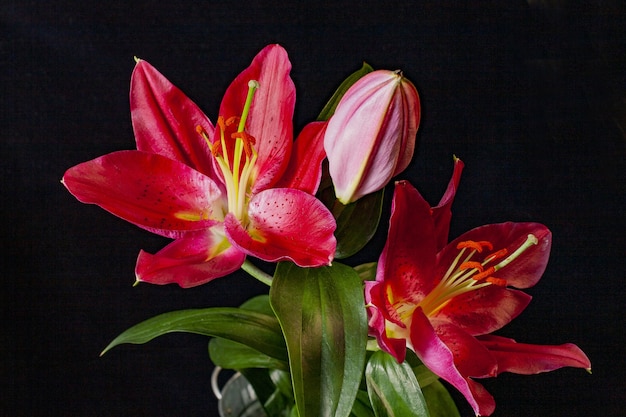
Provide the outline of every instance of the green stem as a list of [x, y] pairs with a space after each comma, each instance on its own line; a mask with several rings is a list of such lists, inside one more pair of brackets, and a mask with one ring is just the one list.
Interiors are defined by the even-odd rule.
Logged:
[[247, 259], [246, 259], [242, 265], [241, 268], [253, 277], [266, 285], [271, 286], [273, 278], [269, 275], [261, 270]]

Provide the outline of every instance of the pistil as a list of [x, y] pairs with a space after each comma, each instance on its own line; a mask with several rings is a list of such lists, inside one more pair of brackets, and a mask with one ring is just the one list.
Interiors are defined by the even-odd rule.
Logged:
[[[242, 112], [241, 117], [230, 117], [225, 120], [223, 116], [219, 116], [213, 143], [206, 132], [201, 126], [197, 126], [196, 130], [206, 141], [222, 173], [228, 200], [228, 211], [232, 213], [240, 220], [245, 223], [247, 200], [250, 189], [255, 165], [258, 155], [254, 147], [255, 139], [245, 131], [246, 122], [252, 103], [255, 91], [259, 88], [259, 83], [255, 80], [249, 80], [248, 85], [248, 91]], [[226, 134], [228, 127], [238, 122], [237, 130], [230, 135]], [[232, 149], [232, 160], [229, 151], [227, 140], [235, 140]]]

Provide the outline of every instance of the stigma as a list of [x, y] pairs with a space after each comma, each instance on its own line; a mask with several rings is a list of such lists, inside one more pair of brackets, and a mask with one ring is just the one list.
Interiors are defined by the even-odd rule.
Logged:
[[249, 80], [248, 85], [248, 91], [241, 115], [237, 116], [230, 115], [226, 117], [219, 115], [212, 139], [200, 125], [196, 127], [197, 132], [203, 137], [222, 175], [226, 191], [228, 203], [228, 212], [233, 213], [240, 221], [247, 223], [247, 207], [251, 190], [256, 174], [255, 168], [258, 155], [255, 147], [256, 139], [246, 131], [246, 123], [252, 103], [255, 92], [260, 86], [256, 80]]

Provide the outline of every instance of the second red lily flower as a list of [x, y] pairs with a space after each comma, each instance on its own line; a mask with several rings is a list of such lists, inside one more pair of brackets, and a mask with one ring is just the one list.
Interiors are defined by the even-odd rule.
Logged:
[[379, 260], [376, 281], [366, 281], [366, 298], [370, 314], [370, 330], [381, 348], [391, 354], [400, 362], [404, 360], [407, 347], [414, 351], [428, 368], [460, 391], [478, 415], [490, 415], [496, 406], [493, 397], [474, 379], [495, 376], [503, 372], [529, 374], [553, 370], [564, 366], [591, 368], [588, 357], [575, 345], [543, 346], [518, 343], [511, 339], [490, 335], [520, 314], [530, 302], [530, 296], [521, 291], [507, 287], [529, 288], [538, 282], [547, 265], [551, 243], [551, 232], [539, 223], [507, 223], [486, 225], [472, 230], [447, 244], [451, 206], [461, 173], [462, 163], [456, 159], [454, 176], [440, 204], [433, 209], [407, 181], [396, 183], [387, 243]]

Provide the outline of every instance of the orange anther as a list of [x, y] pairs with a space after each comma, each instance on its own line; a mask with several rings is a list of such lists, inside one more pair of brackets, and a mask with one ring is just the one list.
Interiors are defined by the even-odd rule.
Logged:
[[226, 122], [226, 126], [230, 126], [235, 123], [238, 123], [240, 119], [240, 117], [234, 116], [227, 118]]
[[236, 132], [231, 134], [232, 139], [241, 139], [243, 144], [244, 151], [249, 159], [253, 154], [252, 147], [256, 142], [255, 138], [244, 131], [242, 132]]
[[491, 277], [489, 276], [495, 272], [495, 268], [493, 267], [489, 267], [489, 268], [473, 276], [472, 279], [477, 280], [475, 281], [480, 281], [486, 278]]
[[507, 285], [507, 283], [505, 279], [498, 278], [494, 277], [489, 277], [485, 279], [487, 280], [486, 281], [497, 286], [504, 287], [508, 286]]
[[473, 269], [477, 269], [481, 272], [484, 270], [483, 265], [479, 262], [469, 261], [463, 263], [459, 266], [459, 270]]
[[217, 124], [221, 131], [224, 132], [226, 127], [226, 125], [223, 116], [218, 116]]
[[459, 242], [457, 245], [457, 249], [459, 249], [468, 248], [473, 249], [480, 253], [482, 252], [483, 248], [487, 248], [489, 251], [493, 250], [493, 246], [490, 242], [486, 241], [462, 241], [464, 242]]
[[494, 260], [502, 258], [508, 254], [508, 251], [504, 248], [505, 249], [501, 249], [493, 253], [486, 257], [485, 261], [488, 262], [490, 262]]

